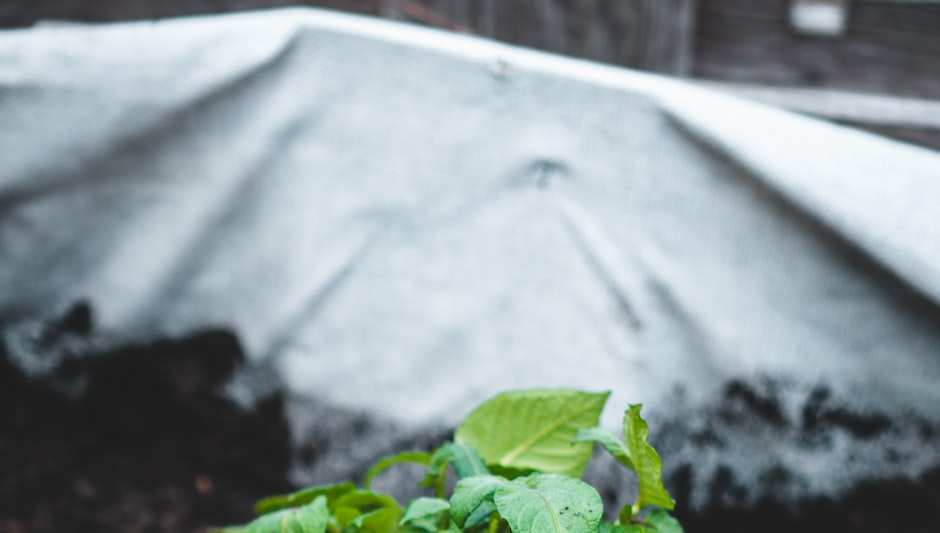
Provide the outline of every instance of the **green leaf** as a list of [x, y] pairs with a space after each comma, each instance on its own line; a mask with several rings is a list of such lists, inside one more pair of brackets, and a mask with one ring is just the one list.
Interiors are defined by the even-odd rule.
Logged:
[[443, 465], [452, 464], [459, 479], [477, 476], [484, 476], [490, 474], [476, 449], [469, 445], [447, 442], [435, 451], [428, 462], [428, 468], [429, 474], [439, 472]]
[[606, 522], [599, 527], [598, 533], [645, 533], [646, 530], [639, 524], [630, 524], [625, 526]]
[[348, 482], [339, 484], [319, 486], [306, 488], [289, 494], [272, 496], [262, 499], [255, 504], [255, 513], [259, 516], [287, 508], [296, 507], [306, 504], [313, 501], [320, 496], [325, 496], [329, 502], [334, 500], [339, 497], [356, 489], [355, 484]]
[[683, 533], [683, 530], [679, 522], [667, 512], [662, 510], [654, 510], [647, 515], [643, 521], [658, 533]]
[[327, 508], [327, 499], [323, 496], [319, 496], [311, 503], [295, 508], [285, 509], [264, 515], [249, 523], [242, 531], [246, 533], [325, 533], [329, 520], [329, 512]]
[[578, 431], [573, 442], [596, 442], [600, 444], [614, 457], [616, 461], [635, 473], [636, 469], [630, 457], [630, 452], [625, 445], [610, 431], [598, 427], [587, 429], [582, 429]]
[[500, 476], [510, 480], [519, 477], [523, 477], [537, 472], [530, 468], [523, 469], [517, 468], [508, 468], [493, 464], [487, 465], [491, 474]]
[[366, 533], [390, 533], [396, 531], [396, 527], [402, 513], [400, 509], [396, 509], [389, 507], [385, 507], [362, 514], [354, 519], [351, 523], [359, 532]]
[[434, 498], [421, 497], [411, 501], [408, 506], [399, 522], [401, 525], [405, 525], [429, 518], [436, 518], [442, 513], [450, 510], [450, 503], [445, 500]]
[[282, 521], [287, 517], [285, 516], [293, 510], [285, 509], [280, 511], [268, 514], [260, 517], [249, 523], [245, 529], [245, 533], [280, 533], [281, 525]]
[[[311, 503], [295, 509], [291, 509], [286, 511], [287, 516], [281, 525], [280, 533], [325, 533], [329, 519], [329, 513], [327, 507], [327, 500], [325, 496], [320, 496]], [[249, 527], [248, 533], [253, 533]]]
[[601, 525], [598, 533], [652, 533], [647, 528], [640, 524], [633, 523], [625, 525], [614, 524], [610, 523], [606, 523]]
[[444, 498], [446, 469], [449, 464], [453, 464], [455, 472], [459, 479], [477, 476], [489, 475], [490, 473], [475, 449], [470, 446], [447, 442], [435, 450], [428, 463], [427, 475], [420, 485], [428, 487], [434, 487], [436, 495], [440, 498]]
[[492, 519], [495, 512], [497, 512], [495, 502], [488, 500], [482, 502], [467, 518], [464, 524], [465, 528], [470, 529], [485, 524], [487, 521]]
[[598, 529], [603, 513], [603, 506], [600, 496], [594, 488], [578, 479], [556, 474], [535, 474], [522, 478], [518, 478], [508, 482], [497, 489], [494, 498], [499, 513], [508, 523], [513, 533], [595, 533]]
[[625, 504], [627, 505], [623, 505], [619, 514], [618, 519], [619, 524], [626, 524], [631, 522], [633, 516], [634, 510], [630, 504]]
[[404, 512], [396, 501], [390, 496], [366, 490], [356, 490], [347, 493], [329, 503], [329, 508], [341, 530], [350, 525], [357, 527], [366, 533], [386, 533], [393, 530]]
[[662, 466], [661, 460], [657, 452], [646, 442], [649, 432], [647, 423], [640, 417], [641, 404], [630, 405], [624, 416], [624, 428], [625, 442], [639, 479], [639, 488], [637, 500], [634, 506], [634, 511], [641, 509], [647, 505], [654, 505], [663, 509], [670, 510], [674, 508], [675, 504], [663, 485], [661, 474]]
[[579, 477], [591, 456], [592, 446], [588, 443], [571, 444], [579, 428], [595, 427], [610, 392], [592, 393], [564, 389], [556, 390], [538, 389], [527, 391], [517, 391], [500, 394], [479, 407], [468, 416], [456, 431], [454, 440], [459, 444], [466, 444], [477, 450], [486, 463], [512, 469], [528, 469]]
[[352, 523], [352, 521], [362, 514], [359, 510], [351, 507], [342, 507], [332, 511], [331, 531], [341, 531], [345, 529], [348, 524]]
[[482, 505], [489, 503], [494, 505], [494, 494], [499, 488], [509, 483], [506, 479], [497, 476], [487, 475], [461, 479], [457, 484], [450, 500], [451, 516], [454, 522], [460, 527], [465, 527], [468, 519]]
[[374, 478], [381, 473], [392, 466], [403, 463], [414, 463], [423, 465], [427, 465], [430, 461], [431, 455], [425, 452], [412, 452], [404, 452], [391, 456], [385, 457], [380, 460], [368, 470], [363, 482], [363, 486], [367, 489], [369, 489]]
[[329, 507], [331, 511], [341, 507], [350, 507], [365, 512], [388, 506], [393, 507], [398, 507], [397, 503], [391, 496], [368, 490], [359, 489], [348, 492], [330, 503]]

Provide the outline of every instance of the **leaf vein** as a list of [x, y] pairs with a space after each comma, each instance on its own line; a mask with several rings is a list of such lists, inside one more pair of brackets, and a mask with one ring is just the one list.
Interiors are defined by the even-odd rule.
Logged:
[[508, 466], [520, 455], [526, 451], [536, 443], [566, 424], [586, 411], [594, 407], [594, 405], [588, 403], [576, 411], [574, 411], [567, 416], [560, 419], [556, 422], [543, 428], [542, 430], [537, 432], [508, 452], [500, 458], [499, 463]]

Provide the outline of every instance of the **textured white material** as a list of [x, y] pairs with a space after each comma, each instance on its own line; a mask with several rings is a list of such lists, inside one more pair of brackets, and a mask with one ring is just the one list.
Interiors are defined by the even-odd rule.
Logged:
[[[237, 331], [253, 361], [295, 394], [414, 427], [455, 423], [478, 401], [506, 387], [561, 386], [614, 390], [606, 424], [618, 423], [618, 408], [642, 400], [653, 420], [668, 420], [677, 393], [692, 407], [711, 401], [729, 379], [771, 376], [799, 392], [784, 409], [798, 419], [800, 394], [821, 383], [862, 412], [908, 413], [937, 422], [940, 411], [940, 158], [936, 153], [737, 100], [662, 78], [399, 24], [312, 10], [283, 11], [94, 27], [48, 27], [0, 33], [0, 318], [7, 345], [23, 363], [56, 354], [29, 353], [25, 339], [39, 322], [80, 299], [88, 299], [98, 317], [97, 342], [105, 344], [223, 326]], [[781, 461], [806, 477], [809, 489], [832, 490], [878, 470], [876, 445], [804, 451], [773, 435], [745, 433], [743, 450], [712, 451], [699, 462], [745, 462], [744, 470]], [[891, 470], [913, 473], [940, 458], [936, 446], [917, 449]], [[837, 461], [847, 449], [863, 454], [852, 466]]]

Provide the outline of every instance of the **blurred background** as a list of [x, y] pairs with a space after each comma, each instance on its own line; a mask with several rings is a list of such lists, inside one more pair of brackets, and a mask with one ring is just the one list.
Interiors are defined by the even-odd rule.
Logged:
[[287, 0], [5, 0], [0, 3], [0, 28], [24, 27], [47, 21], [101, 22], [208, 14], [298, 5], [320, 7], [408, 21], [637, 69], [690, 78], [738, 95], [861, 128], [940, 150], [940, 3], [934, 0], [309, 0], [302, 2]]

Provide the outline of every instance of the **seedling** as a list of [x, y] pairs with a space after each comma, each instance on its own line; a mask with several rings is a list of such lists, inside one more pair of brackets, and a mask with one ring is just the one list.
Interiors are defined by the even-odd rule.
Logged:
[[[623, 438], [596, 426], [609, 393], [543, 389], [502, 393], [478, 407], [459, 426], [452, 439], [431, 452], [406, 452], [382, 459], [368, 471], [360, 487], [350, 482], [308, 488], [288, 494], [265, 498], [256, 504], [257, 519], [246, 525], [211, 530], [217, 533], [681, 533], [681, 525], [668, 513], [675, 505], [662, 483], [660, 457], [647, 442], [648, 426], [640, 415], [641, 405], [630, 405], [624, 416]], [[593, 453], [594, 443], [598, 443], [639, 480], [636, 500], [622, 506], [614, 522], [605, 521], [603, 504], [597, 491], [580, 478]], [[409, 501], [403, 508], [393, 497], [370, 490], [372, 481], [386, 469], [402, 463], [418, 463], [426, 468], [427, 475], [421, 484], [429, 489], [429, 495]], [[458, 480], [448, 497], [445, 477], [451, 468]]]

